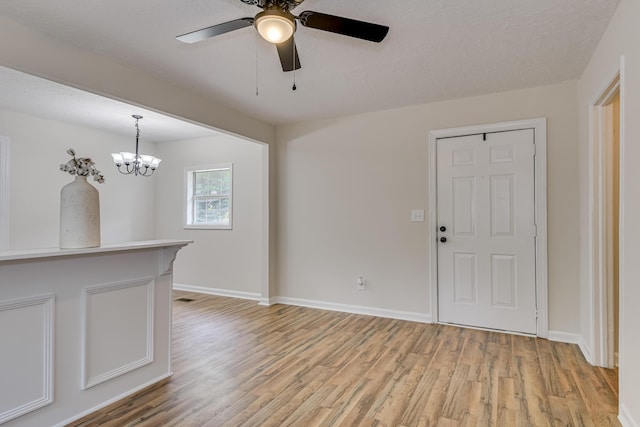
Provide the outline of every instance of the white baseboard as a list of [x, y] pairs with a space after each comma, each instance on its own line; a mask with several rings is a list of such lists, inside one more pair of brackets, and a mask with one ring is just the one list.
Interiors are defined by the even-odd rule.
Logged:
[[[433, 323], [431, 315], [427, 314], [394, 310], [321, 301], [287, 297], [281, 297], [261, 298], [260, 294], [235, 291], [180, 284], [174, 283], [173, 289], [208, 294], [254, 300], [258, 301], [259, 305], [268, 306], [276, 304], [281, 304], [358, 314], [368, 315], [401, 320], [413, 321], [423, 323]], [[586, 344], [581, 335], [577, 334], [550, 330], [548, 333], [548, 340], [573, 344], [578, 344], [586, 359], [591, 363], [591, 355]]]
[[276, 304], [277, 304], [277, 299], [276, 297], [273, 297], [269, 298], [260, 298], [259, 303], [259, 305], [266, 306], [270, 306]]
[[351, 305], [328, 302], [285, 297], [276, 297], [270, 299], [269, 303], [275, 303], [327, 310], [366, 315], [403, 320], [425, 323], [432, 323], [432, 319], [430, 315], [421, 313], [410, 312], [377, 308], [373, 307]]
[[171, 372], [150, 381], [123, 393], [113, 398], [101, 403], [66, 420], [56, 424], [52, 427], [62, 427], [67, 425], [75, 421], [101, 409], [109, 405], [125, 398], [143, 389], [159, 382], [163, 380], [172, 376], [174, 372]]
[[281, 297], [262, 298], [260, 294], [212, 288], [174, 283], [173, 289], [198, 293], [253, 300], [258, 301], [259, 305], [266, 306], [270, 306], [276, 304], [281, 304], [297, 306], [350, 313], [368, 315], [401, 320], [413, 321], [423, 323], [432, 323], [432, 319], [430, 315], [426, 314], [385, 309], [363, 306], [358, 306], [328, 302], [295, 298]]
[[590, 348], [584, 339], [582, 335], [578, 334], [570, 333], [559, 331], [548, 331], [548, 340], [552, 341], [561, 342], [572, 344], [577, 344], [586, 360], [593, 365], [594, 363], [590, 349]]
[[623, 427], [640, 427], [640, 424], [636, 423], [630, 415], [628, 410], [624, 404], [620, 404], [619, 407], [619, 413], [618, 418], [620, 422]]
[[569, 333], [561, 331], [557, 331], [549, 330], [547, 339], [551, 341], [567, 343], [574, 344], [579, 344], [581, 338], [579, 334]]
[[548, 339], [551, 341], [561, 342], [573, 344], [577, 344], [587, 362], [594, 366], [594, 361], [592, 353], [590, 347], [587, 343], [582, 335], [578, 334], [569, 333], [558, 331], [549, 331]]
[[590, 364], [595, 365], [595, 360], [591, 348], [588, 343], [583, 339], [585, 338], [581, 336], [579, 341], [578, 343], [579, 347], [583, 354], [585, 358]]
[[173, 286], [173, 290], [178, 290], [199, 293], [220, 296], [258, 301], [263, 302], [259, 293], [254, 293], [222, 289], [182, 284], [174, 283]]

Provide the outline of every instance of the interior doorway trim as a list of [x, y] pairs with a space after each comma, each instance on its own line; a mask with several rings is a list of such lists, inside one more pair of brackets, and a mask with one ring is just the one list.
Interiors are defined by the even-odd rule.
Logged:
[[438, 323], [438, 307], [437, 242], [436, 238], [437, 218], [437, 168], [436, 143], [440, 138], [525, 129], [533, 129], [536, 147], [535, 164], [535, 217], [537, 229], [536, 246], [536, 276], [537, 322], [537, 337], [548, 338], [548, 288], [547, 265], [547, 194], [546, 155], [546, 117], [516, 121], [429, 131], [429, 152], [430, 164], [429, 187], [429, 257], [431, 314], [433, 323]]
[[10, 153], [9, 146], [9, 138], [5, 136], [0, 136], [0, 250], [7, 250], [9, 247], [9, 165], [10, 167], [9, 160]]
[[270, 238], [271, 231], [274, 226], [274, 216], [271, 215], [270, 208], [270, 195], [276, 193], [270, 189], [275, 183], [270, 179], [271, 163], [273, 159], [271, 152], [275, 151], [275, 143], [267, 144], [261, 142], [262, 157], [262, 194], [261, 207], [262, 211], [261, 234], [261, 251], [262, 255], [261, 270], [260, 298], [259, 305], [271, 305], [271, 300], [275, 286], [275, 278], [272, 276], [275, 271], [275, 251], [274, 240]]
[[[605, 108], [618, 92], [620, 96], [619, 151], [620, 162], [619, 167], [620, 182], [619, 215], [618, 269], [619, 301], [623, 301], [624, 289], [623, 265], [624, 259], [624, 205], [624, 179], [624, 140], [624, 57], [620, 57], [619, 69], [614, 71], [599, 93], [590, 101], [589, 118], [589, 222], [588, 257], [591, 267], [589, 271], [589, 342], [583, 351], [590, 363], [602, 367], [611, 368], [615, 367], [613, 319], [614, 307], [613, 292], [607, 284], [607, 277], [609, 273], [607, 266], [606, 231], [607, 226], [605, 182], [606, 167], [605, 144], [607, 136], [605, 132]], [[623, 324], [620, 321], [618, 334], [622, 335]], [[620, 339], [620, 351], [623, 344]], [[620, 315], [622, 308], [620, 304]]]

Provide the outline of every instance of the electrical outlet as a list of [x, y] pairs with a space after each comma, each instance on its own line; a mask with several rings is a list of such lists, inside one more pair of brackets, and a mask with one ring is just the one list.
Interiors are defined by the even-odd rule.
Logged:
[[366, 282], [364, 277], [363, 276], [359, 276], [357, 280], [357, 289], [362, 291], [366, 289]]

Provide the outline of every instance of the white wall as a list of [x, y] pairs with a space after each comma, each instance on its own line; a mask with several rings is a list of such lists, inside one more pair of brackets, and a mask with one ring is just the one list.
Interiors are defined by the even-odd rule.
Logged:
[[57, 247], [59, 239], [59, 211], [60, 189], [67, 183], [72, 181], [74, 177], [59, 170], [59, 165], [71, 159], [65, 151], [69, 148], [74, 148], [79, 156], [92, 158], [107, 180], [104, 184], [94, 183], [100, 194], [101, 212], [101, 237], [103, 243], [152, 239], [155, 233], [154, 182], [145, 178], [119, 175], [110, 157], [109, 152], [130, 149], [135, 140], [92, 129], [0, 109], [0, 135], [8, 136], [11, 144], [10, 204], [10, 249]]
[[591, 265], [587, 248], [587, 239], [589, 235], [588, 175], [589, 155], [589, 116], [590, 104], [609, 81], [619, 66], [620, 56], [624, 54], [625, 62], [621, 100], [623, 124], [621, 146], [622, 186], [621, 203], [622, 226], [620, 261], [621, 265], [620, 284], [620, 340], [619, 397], [621, 419], [624, 426], [640, 426], [640, 353], [640, 343], [637, 332], [640, 321], [640, 287], [637, 282], [640, 275], [640, 264], [637, 259], [640, 252], [640, 199], [637, 186], [640, 181], [640, 169], [636, 164], [640, 159], [640, 51], [637, 44], [640, 39], [640, 28], [637, 23], [640, 18], [640, 3], [636, 0], [622, 0], [617, 10], [587, 67], [578, 83], [578, 91], [580, 158], [580, 192], [581, 208], [580, 235], [584, 240], [581, 244], [581, 292], [584, 297], [582, 301], [582, 334], [590, 341], [591, 323], [588, 317], [590, 300], [589, 270]]
[[175, 116], [264, 142], [269, 143], [275, 139], [275, 126], [247, 116], [241, 112], [232, 110], [218, 102], [160, 79], [155, 75], [139, 71], [95, 53], [62, 43], [47, 35], [0, 16], [0, 65], [8, 67], [81, 89], [157, 110]]
[[[430, 130], [547, 116], [548, 120], [548, 186], [549, 329], [575, 334], [579, 333], [578, 236], [578, 190], [576, 82], [561, 84], [366, 114], [330, 120], [282, 126], [277, 129], [278, 207], [277, 225], [279, 296], [363, 306], [430, 315], [428, 284], [428, 239], [435, 238], [425, 223], [410, 222], [410, 210], [415, 208], [428, 210], [428, 134]], [[355, 282], [358, 275], [366, 276], [369, 288], [366, 292], [356, 291]]]
[[[157, 144], [156, 155], [164, 160], [155, 178], [157, 183], [156, 199], [157, 221], [156, 234], [158, 238], [179, 239], [190, 239], [195, 242], [181, 251], [175, 263], [174, 280], [176, 284], [199, 287], [201, 291], [207, 292], [213, 289], [222, 289], [233, 294], [259, 298], [261, 292], [262, 242], [262, 145], [222, 134], [213, 137]], [[184, 167], [233, 162], [233, 230], [205, 230], [183, 229], [184, 183]]]
[[[58, 247], [60, 189], [74, 178], [59, 171], [59, 164], [68, 162], [67, 148], [73, 147], [80, 156], [92, 157], [107, 179], [105, 184], [94, 184], [100, 193], [102, 243], [142, 240], [158, 238], [192, 239], [195, 243], [182, 250], [175, 265], [175, 283], [249, 294], [259, 298], [262, 275], [262, 145], [223, 134], [215, 137], [158, 144], [146, 144], [141, 140], [141, 150], [164, 159], [158, 172], [149, 178], [120, 175], [117, 171], [108, 153], [132, 149], [133, 139], [92, 129], [6, 110], [0, 110], [0, 134], [9, 137], [11, 145], [10, 201], [10, 249]], [[182, 225], [183, 172], [186, 166], [229, 162], [234, 164], [234, 218], [232, 230], [183, 230]]]

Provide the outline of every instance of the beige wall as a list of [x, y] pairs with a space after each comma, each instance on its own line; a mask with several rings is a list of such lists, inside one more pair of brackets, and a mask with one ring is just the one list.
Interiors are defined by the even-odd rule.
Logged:
[[[278, 295], [281, 296], [379, 308], [430, 315], [428, 284], [428, 239], [433, 238], [425, 223], [410, 222], [410, 209], [428, 209], [428, 134], [430, 130], [541, 117], [548, 117], [548, 237], [549, 273], [549, 329], [576, 334], [580, 331], [578, 293], [578, 188], [576, 86], [575, 81], [561, 84], [340, 118], [278, 127], [277, 132], [278, 202]], [[355, 289], [356, 276], [367, 277], [369, 287], [365, 293]]]
[[131, 146], [131, 139], [88, 128], [0, 109], [0, 134], [10, 138], [10, 219], [10, 249], [20, 249], [58, 247], [59, 238], [59, 215], [60, 189], [74, 178], [58, 170], [60, 163], [66, 163], [70, 158], [66, 153], [67, 148], [75, 148], [79, 156], [92, 158], [107, 180], [104, 184], [94, 183], [100, 194], [101, 210], [101, 235], [103, 243], [152, 239], [155, 233], [154, 181], [118, 174], [109, 154], [113, 151], [121, 151]]
[[589, 235], [589, 195], [588, 191], [589, 173], [589, 115], [590, 105], [609, 82], [619, 67], [621, 54], [625, 63], [621, 93], [621, 112], [623, 124], [621, 143], [621, 166], [622, 170], [621, 189], [621, 244], [620, 261], [621, 265], [620, 284], [620, 361], [619, 380], [621, 417], [626, 426], [640, 426], [640, 354], [640, 342], [637, 335], [637, 330], [640, 323], [640, 287], [637, 283], [640, 276], [640, 264], [636, 261], [640, 250], [640, 197], [638, 191], [640, 180], [640, 171], [635, 162], [640, 160], [640, 53], [638, 46], [640, 31], [638, 24], [640, 16], [640, 3], [636, 0], [622, 0], [617, 10], [587, 67], [578, 83], [580, 186], [581, 213], [580, 232], [582, 238], [580, 259], [582, 331], [588, 345], [593, 346], [591, 322], [589, 318], [591, 299], [589, 273], [591, 266], [586, 240]]
[[[163, 239], [189, 239], [195, 242], [181, 250], [175, 263], [174, 280], [176, 284], [199, 287], [206, 292], [207, 288], [222, 289], [237, 293], [247, 293], [257, 298], [261, 291], [262, 243], [262, 148], [260, 144], [241, 140], [235, 137], [221, 134], [213, 137], [156, 144], [156, 154], [162, 159], [161, 172], [154, 176], [157, 184], [156, 199], [157, 222], [156, 237]], [[184, 184], [184, 167], [216, 164], [233, 163], [233, 230], [196, 230], [183, 228]]]

